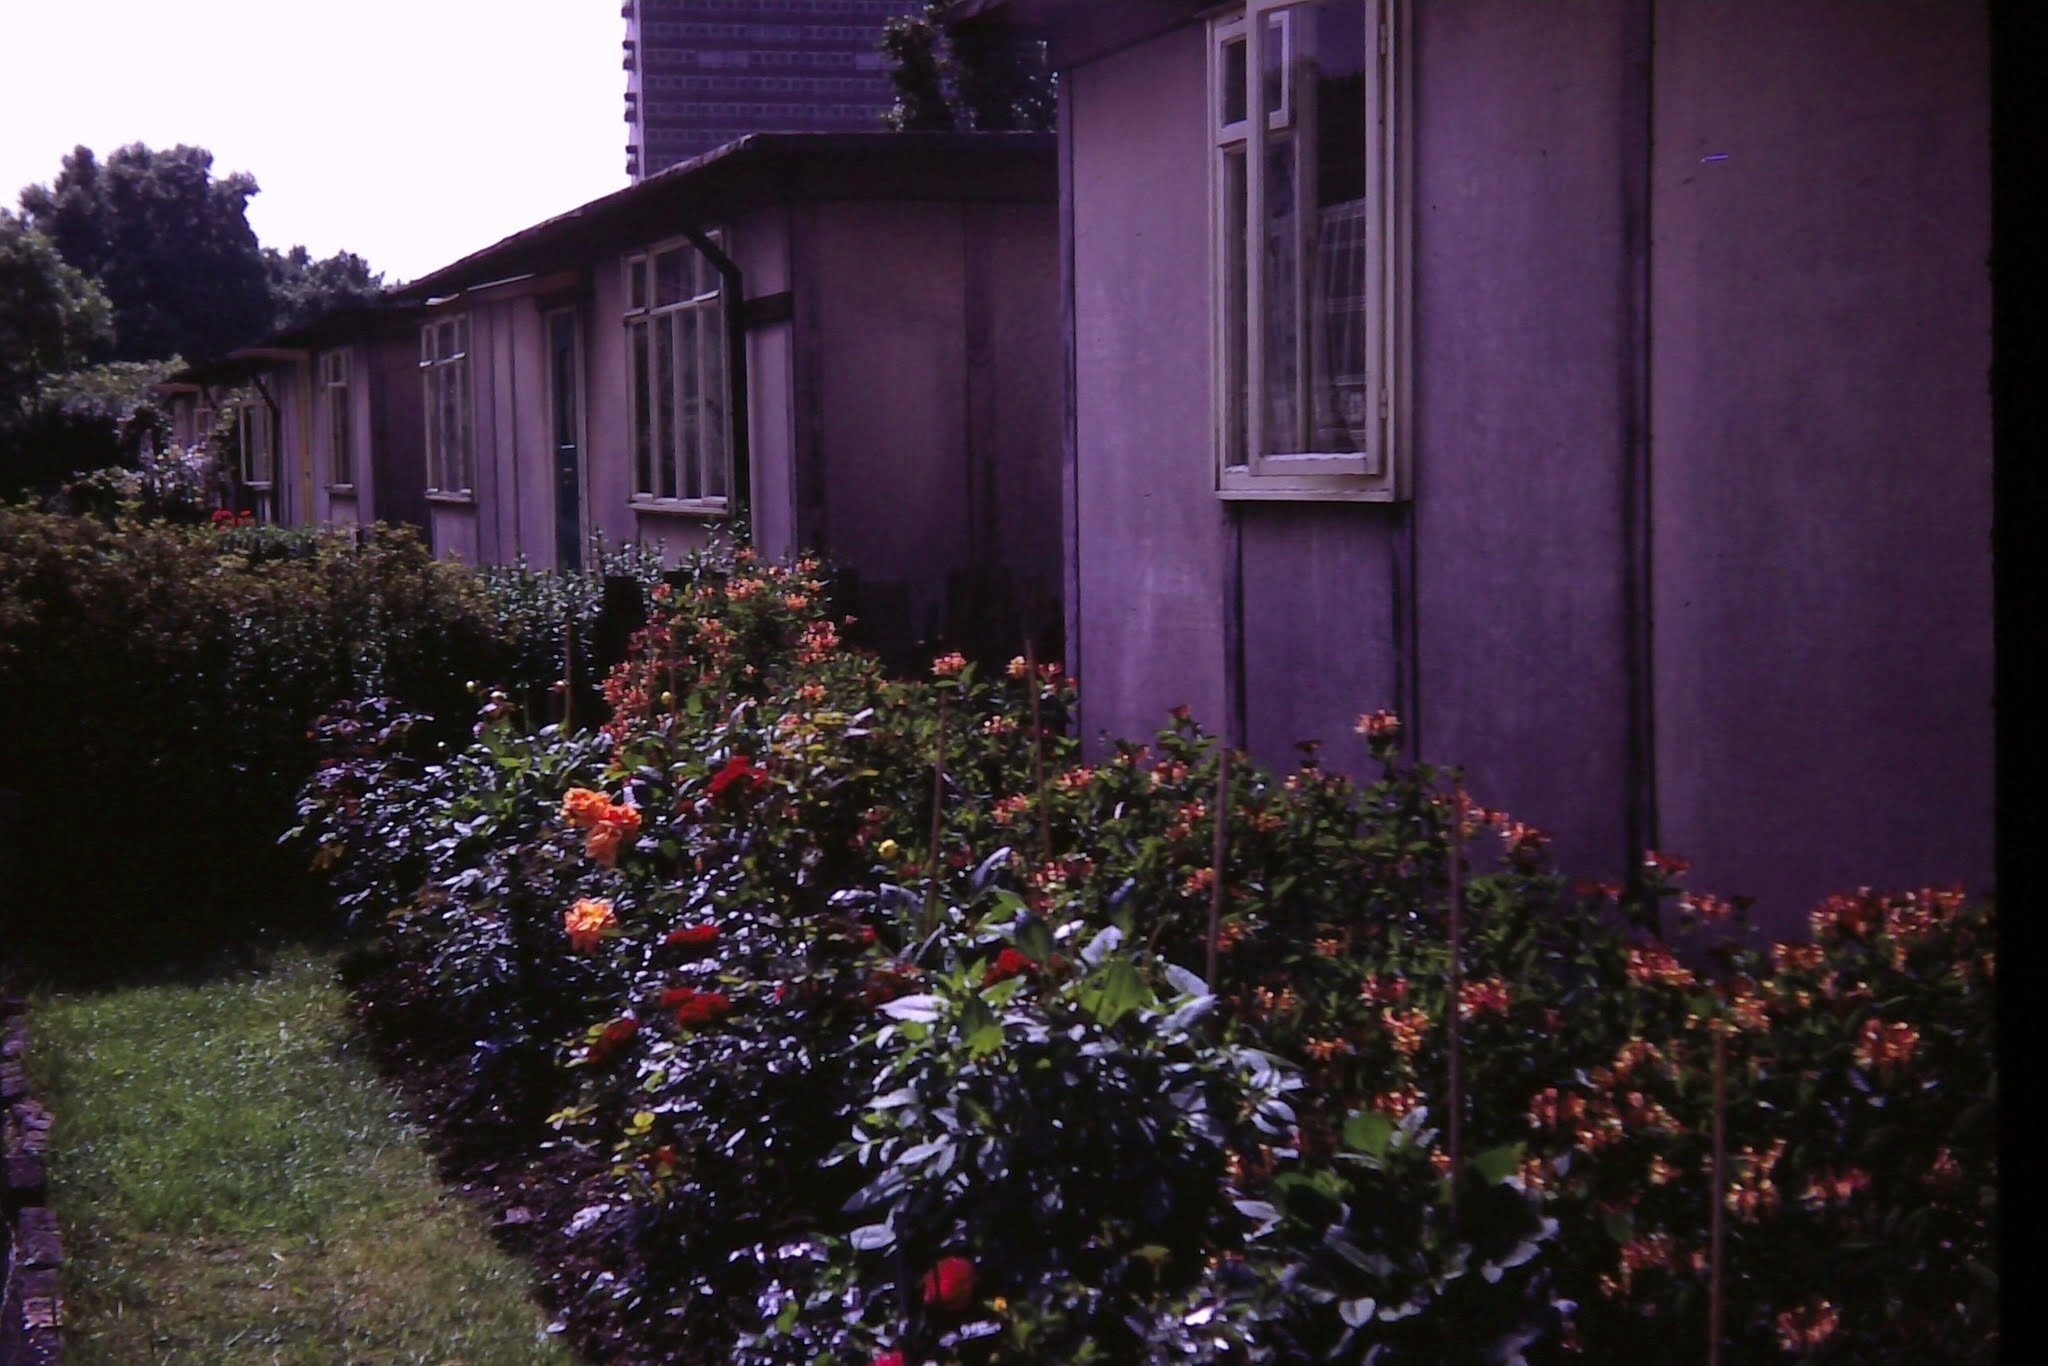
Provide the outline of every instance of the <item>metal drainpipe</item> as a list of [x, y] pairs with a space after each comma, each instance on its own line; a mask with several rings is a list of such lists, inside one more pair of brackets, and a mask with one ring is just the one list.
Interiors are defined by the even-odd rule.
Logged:
[[740, 267], [706, 233], [692, 224], [681, 228], [686, 239], [711, 262], [720, 275], [729, 301], [725, 311], [728, 356], [727, 356], [734, 518], [745, 523], [751, 541], [753, 507], [749, 434], [749, 390], [746, 359], [746, 329], [744, 279]]

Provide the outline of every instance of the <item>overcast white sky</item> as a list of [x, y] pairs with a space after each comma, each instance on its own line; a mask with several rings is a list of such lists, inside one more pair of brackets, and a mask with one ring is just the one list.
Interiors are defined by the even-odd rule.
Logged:
[[64, 0], [0, 0], [0, 203], [13, 209], [21, 186], [53, 180], [67, 151], [82, 143], [104, 158], [124, 143], [195, 144], [213, 151], [215, 173], [250, 171], [261, 186], [248, 215], [262, 244], [283, 249], [302, 242], [317, 256], [355, 250], [391, 280], [416, 277], [520, 228], [625, 185], [623, 21], [615, 0]]

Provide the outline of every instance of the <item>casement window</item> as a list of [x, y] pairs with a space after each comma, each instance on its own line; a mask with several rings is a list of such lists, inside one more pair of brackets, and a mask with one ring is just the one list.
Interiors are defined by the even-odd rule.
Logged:
[[726, 358], [728, 341], [721, 278], [709, 259], [687, 242], [663, 245], [627, 258], [625, 291], [630, 420], [635, 502], [715, 512], [724, 510], [730, 483], [730, 412]]
[[1406, 496], [1405, 404], [1407, 315], [1402, 50], [1404, 0], [1252, 0], [1210, 27], [1218, 489], [1226, 496], [1390, 500]]
[[465, 315], [428, 323], [422, 328], [419, 366], [422, 378], [426, 436], [427, 493], [462, 498], [474, 496], [475, 458], [469, 359], [469, 320]]
[[328, 469], [330, 486], [342, 489], [351, 488], [355, 483], [351, 391], [351, 357], [347, 350], [326, 352], [319, 358], [320, 402], [329, 459]]
[[237, 416], [242, 480], [248, 488], [266, 491], [273, 486], [277, 461], [275, 421], [270, 405], [263, 397], [244, 398], [239, 404]]

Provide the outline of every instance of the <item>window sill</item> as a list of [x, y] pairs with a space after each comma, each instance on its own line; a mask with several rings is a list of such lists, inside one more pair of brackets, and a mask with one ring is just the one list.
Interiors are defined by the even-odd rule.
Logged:
[[1224, 469], [1219, 475], [1215, 494], [1224, 501], [1263, 501], [1392, 503], [1408, 501], [1409, 495], [1387, 476], [1329, 475], [1252, 475], [1241, 467]]
[[474, 506], [477, 500], [473, 491], [447, 492], [436, 490], [428, 490], [425, 496], [429, 502], [461, 506]]
[[721, 520], [729, 517], [729, 505], [723, 498], [715, 500], [670, 500], [636, 499], [629, 504], [635, 513], [706, 520]]
[[330, 497], [344, 497], [354, 499], [357, 495], [356, 485], [350, 484], [333, 484], [327, 487]]

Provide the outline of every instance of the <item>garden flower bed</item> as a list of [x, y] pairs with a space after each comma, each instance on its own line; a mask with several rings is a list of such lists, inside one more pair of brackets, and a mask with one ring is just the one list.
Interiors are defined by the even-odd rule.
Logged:
[[815, 564], [767, 565], [746, 551], [697, 559], [608, 684], [602, 731], [522, 728], [505, 697], [488, 693], [472, 748], [434, 755], [399, 707], [370, 701], [328, 716], [329, 759], [301, 799], [302, 833], [365, 941], [355, 966], [359, 1011], [388, 1061], [416, 1085], [458, 1170], [494, 1183], [547, 1255], [547, 1293], [590, 1354], [605, 1361], [902, 1362], [1634, 1360], [1725, 1343], [1723, 1360], [1988, 1361], [1996, 1350], [1994, 912], [1944, 889], [1844, 895], [1815, 909], [1811, 943], [1755, 945], [1736, 905], [1684, 887], [1683, 860], [1649, 853], [1638, 888], [1571, 884], [1548, 866], [1543, 832], [1473, 802], [1450, 775], [1401, 763], [1397, 717], [1359, 717], [1382, 769], [1362, 782], [1303, 765], [1282, 776], [1225, 753], [1183, 710], [1154, 738], [1080, 765], [1065, 726], [1074, 691], [1056, 667], [1020, 659], [989, 675], [946, 655], [923, 681], [897, 681], [842, 643]]

